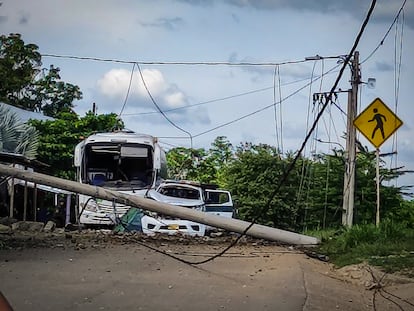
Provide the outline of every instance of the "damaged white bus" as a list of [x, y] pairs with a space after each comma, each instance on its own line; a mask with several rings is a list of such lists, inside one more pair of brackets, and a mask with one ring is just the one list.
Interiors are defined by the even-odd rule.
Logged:
[[[109, 189], [143, 197], [149, 189], [154, 189], [161, 181], [167, 177], [167, 169], [165, 152], [158, 143], [155, 137], [130, 131], [118, 131], [105, 133], [97, 133], [86, 138], [75, 147], [74, 162], [77, 175], [77, 181], [81, 183], [99, 186]], [[130, 207], [119, 203], [98, 199], [83, 195], [79, 195], [79, 222], [84, 225], [114, 225], [119, 218], [127, 212]]]

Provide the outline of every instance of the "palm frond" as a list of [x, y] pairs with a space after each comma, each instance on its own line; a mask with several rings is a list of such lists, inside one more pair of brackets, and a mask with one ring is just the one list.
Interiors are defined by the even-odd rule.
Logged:
[[29, 158], [35, 158], [39, 141], [39, 134], [34, 127], [22, 122], [16, 113], [14, 112], [5, 105], [0, 102], [0, 151], [21, 154]]

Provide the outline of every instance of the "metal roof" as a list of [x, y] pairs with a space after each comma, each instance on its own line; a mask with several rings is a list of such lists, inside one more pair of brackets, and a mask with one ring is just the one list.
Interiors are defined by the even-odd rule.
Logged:
[[3, 105], [10, 109], [12, 112], [16, 113], [22, 122], [26, 122], [30, 119], [41, 120], [54, 120], [54, 118], [46, 116], [41, 113], [32, 111], [30, 111], [20, 108], [1, 102], [0, 101], [0, 105]]

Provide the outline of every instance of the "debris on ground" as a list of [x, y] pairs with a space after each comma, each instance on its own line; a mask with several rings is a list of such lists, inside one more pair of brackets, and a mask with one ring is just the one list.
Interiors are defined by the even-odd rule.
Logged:
[[44, 227], [44, 223], [43, 222], [25, 221], [19, 221], [12, 224], [11, 227], [13, 231], [23, 231], [34, 232], [38, 232], [42, 231]]
[[90, 248], [106, 247], [114, 244], [149, 243], [154, 246], [159, 246], [165, 244], [196, 245], [205, 244], [213, 245], [230, 244], [239, 238], [237, 245], [247, 245], [249, 244], [257, 246], [274, 245], [283, 245], [276, 242], [272, 242], [247, 236], [240, 237], [239, 234], [228, 232], [210, 236], [195, 237], [182, 234], [169, 235], [158, 233], [154, 235], [147, 235], [141, 232], [118, 232], [108, 229], [84, 229], [77, 226], [69, 224], [64, 228], [57, 228], [55, 222], [50, 221], [45, 224], [40, 222], [30, 222], [18, 221], [9, 226], [5, 225], [0, 225], [0, 248], [4, 249], [23, 248], [59, 247], [72, 248], [79, 250]]
[[12, 228], [9, 226], [2, 224], [0, 224], [0, 234], [11, 234], [12, 232]]
[[56, 226], [56, 223], [53, 221], [48, 221], [44, 227], [43, 230], [45, 232], [50, 232], [54, 230]]
[[368, 290], [372, 290], [387, 286], [398, 284], [404, 284], [413, 283], [414, 280], [397, 274], [389, 274], [383, 271], [378, 268], [371, 266], [366, 263], [360, 263], [362, 264], [349, 265], [335, 270], [335, 273], [340, 277], [351, 283], [356, 285], [360, 285], [364, 286]]

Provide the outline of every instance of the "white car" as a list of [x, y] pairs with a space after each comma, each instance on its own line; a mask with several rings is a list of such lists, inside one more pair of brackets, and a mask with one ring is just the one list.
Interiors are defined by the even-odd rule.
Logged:
[[[231, 195], [229, 191], [214, 189], [204, 189], [205, 213], [211, 214], [227, 218], [231, 218], [235, 217], [235, 211], [234, 206]], [[206, 231], [215, 231], [218, 229], [210, 226], [206, 226]]]
[[[154, 191], [149, 191], [147, 197], [157, 201], [173, 205], [185, 207], [201, 211], [205, 211], [205, 206], [203, 196], [203, 190], [199, 187], [193, 184], [173, 181], [175, 182], [164, 182]], [[142, 229], [145, 234], [152, 235], [156, 233], [178, 234], [183, 234], [193, 236], [205, 236], [206, 225], [186, 220], [179, 219], [165, 215], [160, 215], [156, 213], [150, 213], [150, 215], [143, 216], [141, 220], [142, 225]]]

